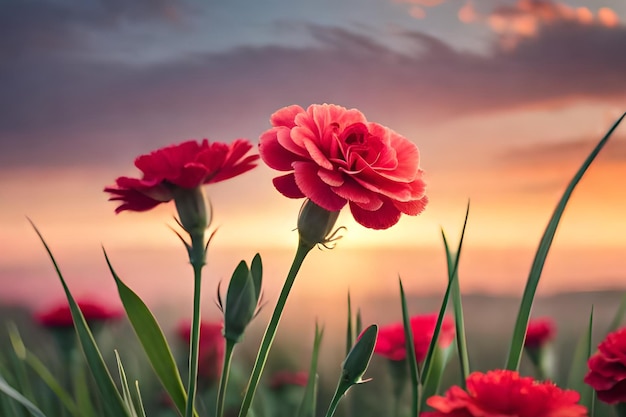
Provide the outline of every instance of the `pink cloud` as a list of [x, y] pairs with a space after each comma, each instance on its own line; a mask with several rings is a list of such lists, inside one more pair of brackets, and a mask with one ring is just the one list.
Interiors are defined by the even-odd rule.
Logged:
[[426, 13], [424, 9], [422, 7], [418, 6], [412, 6], [409, 10], [409, 14], [413, 17], [417, 19], [422, 19], [426, 17]]
[[479, 16], [476, 10], [472, 1], [468, 0], [458, 11], [458, 17], [461, 22], [466, 23], [471, 23], [477, 20]]
[[446, 0], [391, 0], [395, 3], [400, 4], [405, 4], [410, 5], [408, 12], [411, 17], [418, 19], [424, 19], [426, 16], [426, 12], [425, 8], [430, 8], [438, 6], [442, 4]]
[[615, 12], [612, 9], [605, 7], [599, 9], [597, 14], [598, 20], [601, 24], [607, 27], [617, 27], [620, 23], [619, 18]]
[[599, 8], [596, 17], [588, 7], [573, 7], [561, 2], [549, 0], [517, 0], [515, 4], [498, 6], [489, 13], [481, 15], [477, 13], [470, 0], [459, 10], [458, 15], [460, 21], [466, 23], [480, 22], [487, 25], [491, 30], [497, 34], [500, 46], [506, 49], [514, 48], [524, 39], [536, 37], [543, 30], [552, 26], [566, 24], [577, 26], [597, 26], [611, 28], [618, 27], [620, 23], [619, 18], [613, 10], [607, 7]]

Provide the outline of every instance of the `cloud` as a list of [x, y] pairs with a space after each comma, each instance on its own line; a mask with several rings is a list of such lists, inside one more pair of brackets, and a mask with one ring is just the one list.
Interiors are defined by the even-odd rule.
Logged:
[[[586, 157], [597, 144], [598, 139], [582, 138], [565, 140], [554, 143], [537, 142], [521, 147], [511, 148], [497, 155], [495, 159], [498, 165], [505, 166], [513, 170], [520, 168], [525, 169], [532, 166], [534, 170], [540, 171], [545, 168], [558, 169], [565, 164], [572, 164], [576, 165]], [[600, 160], [605, 164], [626, 164], [626, 135], [617, 133], [606, 147], [606, 152], [601, 153]]]
[[513, 4], [501, 5], [495, 8], [487, 15], [481, 16], [475, 13], [472, 15], [473, 19], [462, 19], [461, 11], [459, 11], [459, 19], [464, 23], [480, 22], [484, 23], [497, 34], [500, 45], [505, 48], [515, 48], [523, 39], [535, 37], [542, 31], [548, 28], [565, 24], [576, 26], [597, 26], [613, 28], [619, 26], [619, 18], [613, 10], [607, 7], [599, 8], [596, 17], [588, 7], [573, 7], [561, 2], [548, 0], [518, 0]]
[[438, 6], [444, 3], [445, 0], [391, 0], [395, 3], [401, 4], [405, 4], [409, 5], [408, 14], [414, 18], [419, 19], [423, 19], [427, 16], [426, 8], [430, 8]]
[[426, 14], [425, 9], [419, 6], [412, 6], [409, 10], [409, 14], [413, 17], [417, 19], [422, 19], [426, 17]]
[[[71, 18], [50, 6], [49, 10], [35, 13], [28, 18], [41, 22], [38, 35], [26, 40], [0, 68], [0, 166], [31, 165], [103, 164], [105, 160], [127, 160], [126, 153], [179, 140], [199, 135], [209, 135], [214, 139], [228, 140], [240, 135], [254, 139], [268, 124], [268, 116], [279, 107], [294, 103], [332, 102], [361, 108], [368, 116], [402, 130], [419, 123], [430, 124], [473, 114], [499, 112], [522, 107], [569, 103], [573, 100], [612, 100], [623, 103], [626, 96], [626, 55], [614, 53], [626, 45], [626, 30], [623, 26], [577, 25], [565, 22], [544, 27], [536, 36], [522, 39], [514, 49], [501, 48], [497, 42], [488, 56], [459, 51], [437, 38], [414, 31], [405, 31], [400, 34], [413, 48], [413, 52], [402, 53], [379, 44], [370, 36], [342, 28], [303, 24], [314, 42], [314, 46], [302, 47], [268, 46], [241, 47], [225, 51], [179, 56], [170, 61], [140, 66], [119, 61], [95, 60], [80, 52], [89, 47], [73, 29], [93, 20], [95, 27], [105, 23], [108, 12], [96, 18], [82, 12]], [[160, 8], [126, 13], [138, 19], [157, 19], [163, 25], [171, 24]], [[14, 24], [14, 33], [0, 24], [1, 30], [15, 38], [22, 30]], [[56, 39], [56, 49], [48, 47], [45, 38]]]
[[476, 10], [472, 1], [468, 0], [459, 10], [457, 14], [460, 21], [464, 23], [471, 23], [477, 20], [479, 16]]

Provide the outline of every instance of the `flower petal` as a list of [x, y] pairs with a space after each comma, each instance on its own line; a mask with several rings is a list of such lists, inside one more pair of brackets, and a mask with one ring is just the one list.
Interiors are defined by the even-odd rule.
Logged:
[[280, 109], [271, 115], [270, 121], [273, 126], [283, 126], [289, 128], [295, 127], [295, 119], [297, 114], [306, 112], [303, 108], [297, 105], [291, 105]]
[[324, 209], [331, 211], [338, 211], [346, 204], [346, 200], [334, 193], [329, 186], [322, 181], [318, 174], [319, 167], [315, 164], [311, 162], [294, 162], [294, 171], [296, 184], [305, 196]]
[[414, 216], [422, 213], [426, 207], [429, 200], [427, 196], [420, 198], [422, 199], [405, 202], [394, 201], [393, 203], [398, 210], [405, 214]]
[[295, 177], [293, 173], [288, 174], [283, 176], [276, 177], [272, 180], [275, 187], [280, 193], [289, 198], [295, 198], [293, 199], [302, 198], [306, 197], [300, 190], [296, 184]]
[[259, 152], [264, 162], [271, 168], [281, 171], [290, 171], [293, 169], [292, 164], [294, 161], [303, 159], [281, 146], [277, 138], [277, 132], [275, 129], [271, 129], [261, 134], [259, 145]]
[[391, 202], [384, 202], [378, 210], [373, 211], [369, 211], [359, 207], [356, 203], [350, 202], [350, 209], [354, 218], [359, 224], [372, 229], [386, 229], [396, 224], [400, 220], [401, 213]]

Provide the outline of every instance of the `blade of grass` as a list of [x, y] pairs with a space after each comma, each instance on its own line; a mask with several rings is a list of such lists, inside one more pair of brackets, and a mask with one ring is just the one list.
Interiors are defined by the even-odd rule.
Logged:
[[126, 376], [119, 354], [117, 350], [113, 351], [115, 352], [116, 361], [120, 378], [122, 390], [122, 397], [127, 409], [129, 410], [131, 417], [138, 417], [136, 412], [134, 408], [132, 397], [128, 384]]
[[423, 386], [422, 398], [426, 399], [438, 393], [440, 384], [447, 364], [451, 356], [453, 346], [449, 346], [446, 348], [442, 348], [437, 346], [434, 353], [430, 372]]
[[33, 222], [28, 219], [43, 244], [51, 260], [62, 285], [69, 303], [70, 309], [78, 339], [90, 369], [101, 395], [107, 415], [114, 417], [129, 416], [121, 397], [98, 348], [92, 334], [82, 313], [70, 291], [57, 263], [49, 247], [41, 234]]
[[86, 417], [81, 415], [76, 405], [69, 394], [54, 377], [47, 367], [43, 363], [39, 358], [27, 349], [24, 344], [18, 329], [15, 323], [11, 322], [7, 324], [10, 340], [16, 353], [42, 380], [50, 389], [71, 415], [75, 417]]
[[459, 283], [458, 278], [458, 270], [455, 277], [451, 276], [456, 263], [456, 259], [451, 252], [443, 229], [442, 234], [446, 255], [449, 277], [449, 281], [454, 281], [452, 289], [452, 294], [456, 331], [456, 342], [461, 374], [461, 388], [466, 389], [466, 380], [469, 375], [470, 371], [469, 361], [464, 323], [464, 317]]
[[350, 292], [348, 291], [347, 299], [348, 313], [347, 321], [346, 340], [346, 355], [348, 354], [353, 345], [354, 340], [353, 323], [352, 315], [351, 300]]
[[556, 207], [554, 212], [546, 228], [542, 237], [533, 262], [522, 298], [513, 333], [505, 368], [509, 370], [518, 370], [522, 354], [525, 335], [534, 297], [546, 259], [557, 229], [558, 225], [569, 200], [575, 188], [595, 158], [608, 141], [614, 131], [625, 117], [625, 112], [613, 125], [592, 151], [583, 163], [570, 182]]
[[404, 331], [406, 339], [406, 347], [408, 362], [410, 373], [412, 403], [411, 408], [412, 412], [411, 415], [415, 416], [419, 415], [419, 397], [421, 386], [419, 368], [417, 363], [416, 354], [414, 346], [414, 337], [410, 323], [410, 316], [408, 310], [405, 294], [401, 279], [399, 278], [400, 293]]
[[31, 381], [28, 377], [24, 360], [26, 348], [23, 343], [20, 343], [14, 334], [9, 331], [9, 336], [13, 349], [9, 351], [9, 358], [14, 371], [15, 381], [14, 387], [26, 398], [32, 402], [34, 402], [35, 398]]
[[115, 271], [105, 250], [103, 249], [105, 259], [117, 286], [119, 295], [131, 324], [152, 367], [160, 380], [162, 385], [169, 395], [180, 413], [184, 415], [187, 397], [180, 374], [170, 349], [161, 329], [152, 313], [138, 295], [129, 288], [120, 278]]
[[[448, 275], [452, 278], [448, 280], [448, 284], [443, 298], [435, 328], [424, 363], [421, 380], [424, 385], [430, 380], [429, 377], [431, 370], [431, 364], [438, 341], [440, 331], [447, 307], [450, 294], [458, 276], [457, 272], [468, 219], [470, 206], [469, 200], [468, 202], [464, 222], [458, 247], [456, 253], [456, 259], [454, 265], [453, 272]], [[427, 399], [425, 396], [421, 396], [419, 406], [419, 410], [422, 410]], [[424, 392], [431, 392], [433, 388], [424, 386]]]
[[316, 322], [313, 349], [306, 388], [303, 398], [298, 410], [296, 417], [314, 417], [316, 414], [317, 386], [317, 372], [319, 352], [320, 349], [324, 331], [323, 326], [321, 329]]
[[583, 380], [587, 370], [587, 362], [592, 352], [592, 336], [594, 309], [592, 305], [588, 325], [580, 337], [577, 343], [567, 384], [568, 388], [572, 389], [580, 393], [581, 398], [580, 403], [588, 408], [590, 416], [593, 416], [594, 391], [589, 385], [585, 384]]
[[78, 361], [79, 357], [77, 355], [78, 352], [72, 352], [72, 358], [69, 371], [71, 376], [71, 383], [73, 387], [74, 396], [77, 406], [80, 411], [82, 417], [98, 417], [98, 413], [92, 397], [89, 383], [85, 367], [83, 365], [82, 361]]
[[137, 398], [137, 403], [138, 401], [137, 407], [140, 413], [139, 417], [146, 417], [145, 408], [143, 403], [142, 398], [141, 392], [139, 388], [139, 381], [135, 381], [135, 385]]
[[44, 413], [25, 397], [7, 383], [7, 381], [0, 375], [0, 390], [5, 394], [25, 407], [30, 412], [32, 416], [37, 417], [46, 417]]
[[617, 311], [607, 331], [609, 333], [616, 331], [621, 325], [624, 319], [624, 315], [626, 314], [626, 293], [624, 293]]
[[19, 417], [28, 416], [29, 414], [25, 411], [24, 407], [19, 406], [11, 397], [4, 395], [0, 395], [0, 402], [2, 413], [0, 415], [5, 416]]

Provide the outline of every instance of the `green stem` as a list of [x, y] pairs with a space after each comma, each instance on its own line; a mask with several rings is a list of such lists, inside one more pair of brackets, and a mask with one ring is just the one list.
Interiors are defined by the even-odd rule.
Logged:
[[262, 340], [244, 398], [238, 417], [246, 417], [251, 405], [272, 344], [277, 330], [286, 301], [297, 274], [307, 254], [314, 246], [300, 241], [289, 272], [280, 294], [275, 308]]
[[615, 409], [617, 413], [618, 417], [626, 417], [626, 403], [622, 402], [615, 405]]
[[194, 288], [193, 315], [191, 331], [189, 367], [188, 394], [185, 417], [193, 417], [194, 413], [194, 403], [197, 386], [198, 360], [201, 308], [200, 310], [202, 268], [205, 264], [206, 254], [204, 240], [204, 231], [197, 233], [191, 233], [191, 239], [192, 243], [189, 252], [190, 262], [194, 271]]
[[216, 412], [216, 417], [222, 417], [224, 410], [224, 402], [226, 390], [231, 365], [233, 350], [234, 352], [235, 342], [227, 339], [223, 367], [222, 373], [220, 379], [220, 383], [218, 391], [217, 403]]

